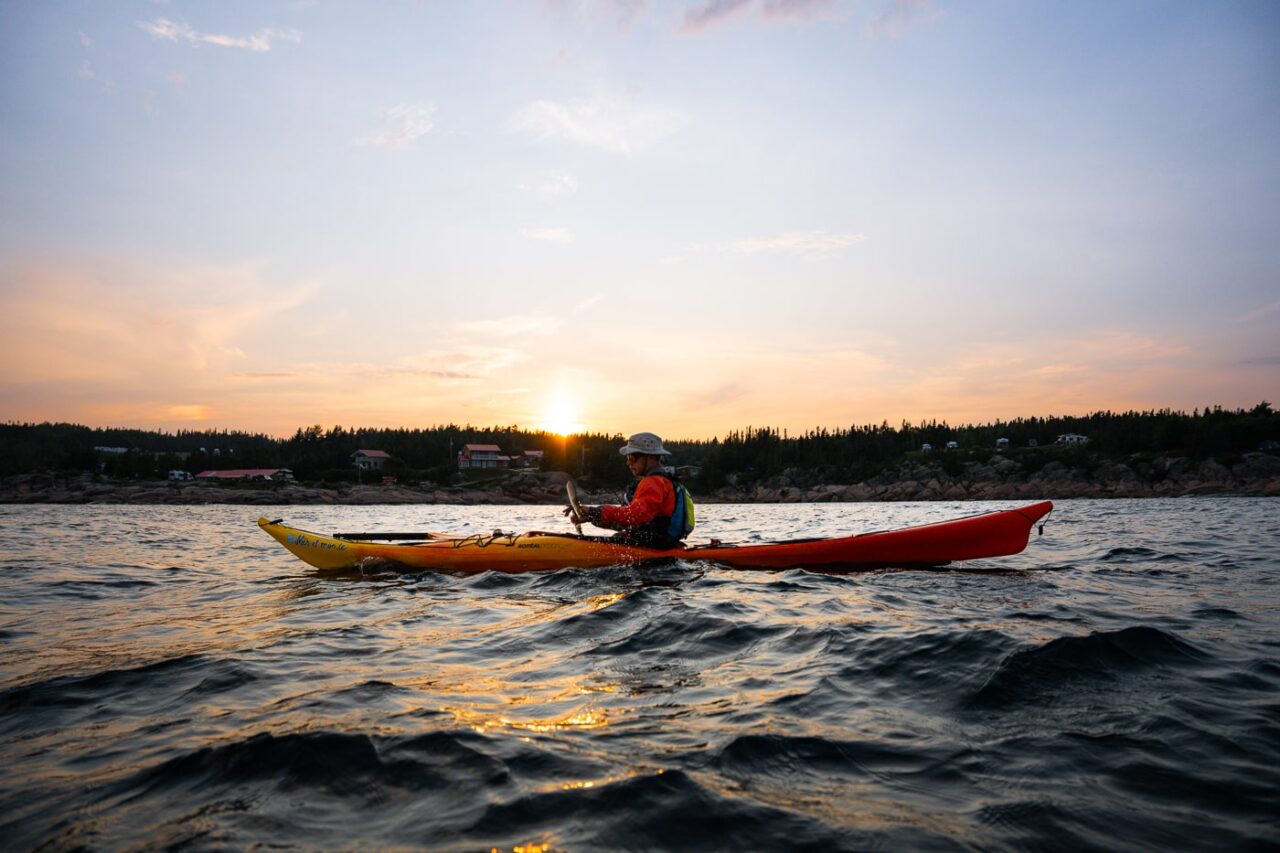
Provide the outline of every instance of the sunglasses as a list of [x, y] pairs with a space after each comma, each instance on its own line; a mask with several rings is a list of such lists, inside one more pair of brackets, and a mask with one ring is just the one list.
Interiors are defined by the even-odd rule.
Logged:
[[626, 460], [629, 462], [635, 462], [639, 461], [643, 459], [645, 455], [637, 453], [630, 453], [626, 455]]

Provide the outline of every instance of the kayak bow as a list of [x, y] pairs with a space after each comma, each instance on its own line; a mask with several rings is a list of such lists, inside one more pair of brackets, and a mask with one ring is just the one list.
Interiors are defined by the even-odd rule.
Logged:
[[402, 540], [414, 534], [353, 534], [324, 536], [260, 517], [259, 526], [298, 558], [321, 570], [355, 569], [371, 562], [387, 562], [407, 569], [475, 573], [492, 570], [512, 573], [631, 564], [675, 558], [713, 562], [740, 569], [814, 568], [823, 570], [940, 565], [955, 561], [1012, 555], [1025, 550], [1032, 526], [1049, 514], [1053, 503], [1046, 501], [1015, 509], [990, 512], [937, 523], [837, 538], [807, 539], [747, 545], [725, 545], [717, 542], [671, 550], [659, 550], [621, 544], [606, 539], [545, 532], [452, 536], [436, 533], [420, 533], [421, 541], [378, 541], [392, 538]]

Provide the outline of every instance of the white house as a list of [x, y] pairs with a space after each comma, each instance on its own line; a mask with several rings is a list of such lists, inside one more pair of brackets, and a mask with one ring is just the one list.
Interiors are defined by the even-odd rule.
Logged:
[[1089, 443], [1089, 438], [1083, 435], [1072, 433], [1062, 435], [1058, 436], [1055, 443], [1059, 445], [1083, 445]]
[[268, 469], [243, 469], [209, 470], [203, 471], [196, 475], [196, 480], [249, 480], [292, 481], [294, 476], [291, 470], [286, 468], [270, 468]]

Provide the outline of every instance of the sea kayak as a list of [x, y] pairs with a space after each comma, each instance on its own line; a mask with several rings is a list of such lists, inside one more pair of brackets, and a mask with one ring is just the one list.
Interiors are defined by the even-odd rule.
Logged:
[[1051, 512], [1052, 502], [1044, 501], [1016, 509], [995, 511], [921, 526], [835, 538], [804, 539], [754, 544], [733, 545], [715, 542], [672, 550], [658, 550], [613, 542], [604, 538], [545, 532], [501, 533], [454, 536], [438, 533], [371, 533], [320, 535], [260, 517], [259, 526], [301, 560], [321, 570], [348, 570], [379, 562], [404, 569], [472, 573], [492, 571], [514, 573], [557, 570], [570, 567], [586, 569], [673, 559], [705, 561], [735, 568], [773, 570], [796, 568], [831, 570], [908, 566], [935, 566], [957, 561], [1005, 556], [1021, 552], [1027, 545], [1031, 528]]

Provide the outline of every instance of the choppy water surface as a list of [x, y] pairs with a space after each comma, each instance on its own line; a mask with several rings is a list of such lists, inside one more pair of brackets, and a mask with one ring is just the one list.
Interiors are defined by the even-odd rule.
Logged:
[[[1063, 502], [1025, 554], [944, 571], [885, 571], [843, 575], [738, 572], [700, 563], [524, 575], [318, 575], [257, 530], [254, 507], [0, 507], [0, 834], [5, 848], [223, 847], [537, 849], [1265, 848], [1280, 840], [1280, 499], [1208, 499]], [[770, 539], [883, 529], [1012, 506], [933, 503], [704, 506], [695, 538]], [[562, 529], [553, 507], [271, 507], [268, 512], [309, 529]]]

